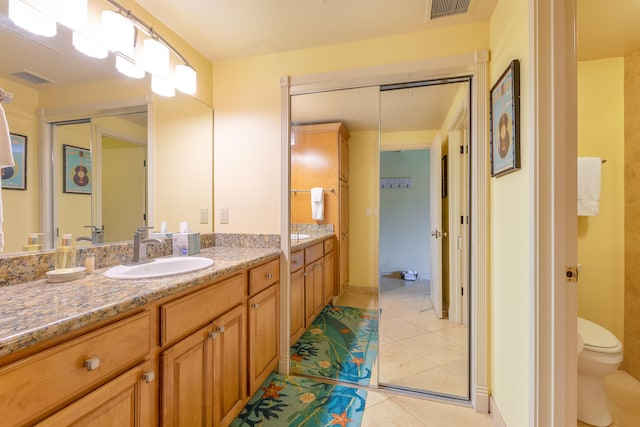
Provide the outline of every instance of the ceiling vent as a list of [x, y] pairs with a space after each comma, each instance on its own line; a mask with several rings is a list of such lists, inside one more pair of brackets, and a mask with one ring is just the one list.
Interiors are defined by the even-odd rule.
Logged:
[[15, 72], [10, 74], [18, 78], [33, 84], [39, 84], [50, 83], [51, 81], [27, 71], [22, 71], [18, 72]]
[[427, 16], [430, 16], [431, 20], [438, 18], [466, 13], [468, 11], [470, 0], [427, 0], [427, 8], [431, 2], [430, 14], [429, 12]]

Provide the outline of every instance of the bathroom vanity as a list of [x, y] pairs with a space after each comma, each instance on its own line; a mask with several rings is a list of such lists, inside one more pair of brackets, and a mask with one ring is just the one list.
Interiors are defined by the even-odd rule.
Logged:
[[0, 408], [3, 425], [120, 425], [228, 425], [237, 415], [249, 398], [277, 366], [279, 355], [279, 309], [280, 250], [272, 248], [245, 248], [213, 247], [203, 250], [200, 255], [214, 259], [214, 265], [206, 269], [181, 275], [141, 280], [121, 280], [104, 278], [104, 269], [78, 280], [61, 283], [47, 283], [44, 279], [0, 288], [3, 309], [0, 315]]

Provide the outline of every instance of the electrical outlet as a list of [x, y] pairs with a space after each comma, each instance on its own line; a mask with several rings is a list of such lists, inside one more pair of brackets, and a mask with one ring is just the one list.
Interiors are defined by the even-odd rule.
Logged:
[[229, 222], [229, 212], [228, 208], [222, 208], [219, 210], [219, 214], [220, 224], [228, 224]]
[[208, 222], [208, 209], [206, 208], [201, 208], [200, 211], [200, 224], [207, 224]]

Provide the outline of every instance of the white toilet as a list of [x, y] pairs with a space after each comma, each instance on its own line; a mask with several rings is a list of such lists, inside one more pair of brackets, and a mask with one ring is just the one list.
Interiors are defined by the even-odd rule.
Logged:
[[609, 426], [613, 421], [608, 408], [604, 382], [604, 376], [616, 370], [623, 360], [622, 345], [614, 335], [606, 329], [586, 319], [578, 318], [578, 333], [583, 343], [582, 349], [578, 354], [578, 420], [599, 427]]

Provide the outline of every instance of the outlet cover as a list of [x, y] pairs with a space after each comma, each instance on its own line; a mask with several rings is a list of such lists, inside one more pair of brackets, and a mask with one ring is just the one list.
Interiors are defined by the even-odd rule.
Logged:
[[228, 224], [229, 222], [229, 212], [228, 208], [222, 208], [219, 210], [219, 214], [220, 224]]

